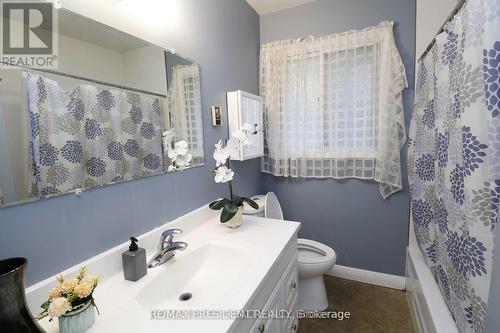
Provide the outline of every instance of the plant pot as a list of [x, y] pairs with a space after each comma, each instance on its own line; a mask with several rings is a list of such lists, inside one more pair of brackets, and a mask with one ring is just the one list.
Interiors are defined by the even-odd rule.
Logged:
[[8, 258], [10, 259], [0, 260], [0, 332], [43, 332], [33, 318], [25, 303], [24, 273], [27, 263], [27, 258]]
[[243, 210], [243, 206], [239, 206], [241, 207], [238, 207], [238, 211], [230, 220], [225, 223], [223, 223], [226, 227], [233, 228], [237, 228], [241, 225], [242, 221]]
[[79, 309], [75, 311], [68, 312], [67, 314], [63, 315], [58, 318], [59, 324], [59, 329], [60, 333], [81, 333], [87, 330], [93, 325], [95, 321], [95, 316], [94, 309], [90, 301], [86, 303], [84, 307]]

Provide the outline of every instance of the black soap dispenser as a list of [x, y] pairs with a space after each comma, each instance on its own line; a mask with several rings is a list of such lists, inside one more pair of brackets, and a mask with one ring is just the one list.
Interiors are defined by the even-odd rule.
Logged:
[[144, 248], [140, 248], [136, 243], [139, 241], [134, 237], [130, 238], [131, 243], [128, 251], [122, 253], [122, 259], [123, 271], [125, 280], [136, 281], [143, 277], [147, 272], [146, 252]]

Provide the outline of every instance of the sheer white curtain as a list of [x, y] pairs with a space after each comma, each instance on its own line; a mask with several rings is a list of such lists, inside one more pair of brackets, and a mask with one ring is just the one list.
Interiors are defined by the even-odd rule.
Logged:
[[262, 45], [260, 55], [260, 93], [265, 103], [265, 154], [262, 164], [262, 171], [278, 176], [324, 178], [352, 178], [371, 179], [380, 183], [380, 193], [384, 198], [402, 189], [400, 150], [406, 139], [401, 92], [407, 85], [404, 67], [394, 42], [391, 22], [383, 22], [374, 27], [302, 40], [286, 40]]

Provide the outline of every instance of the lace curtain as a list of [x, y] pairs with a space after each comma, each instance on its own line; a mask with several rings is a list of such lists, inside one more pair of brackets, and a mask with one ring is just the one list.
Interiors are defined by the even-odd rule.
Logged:
[[201, 106], [200, 83], [199, 67], [196, 63], [191, 65], [178, 65], [173, 68], [172, 77], [172, 81], [170, 84], [167, 99], [167, 111], [170, 118], [170, 124], [175, 129], [176, 137], [181, 138], [189, 144], [190, 153], [192, 154], [194, 163], [201, 163], [204, 155], [203, 146], [202, 118]]
[[411, 121], [408, 164], [413, 223], [417, 241], [460, 331], [480, 333], [485, 332], [493, 250], [493, 231], [498, 221], [498, 212], [500, 197], [500, 126], [499, 73], [500, 43], [499, 39], [500, 23], [500, 3], [496, 0], [469, 0], [454, 18], [444, 26], [444, 32], [438, 35], [434, 46], [419, 64], [414, 110]]
[[260, 93], [263, 98], [265, 107], [265, 155], [262, 161], [262, 171], [278, 176], [322, 178], [355, 178], [375, 180], [380, 183], [380, 193], [385, 198], [402, 189], [400, 150], [406, 139], [402, 100], [402, 91], [407, 85], [404, 67], [394, 41], [391, 22], [382, 22], [377, 26], [355, 31], [334, 34], [317, 38], [310, 37], [304, 40], [286, 40], [262, 45], [260, 53]]
[[30, 142], [30, 162], [32, 178], [29, 192], [32, 196], [42, 198], [80, 188], [89, 188], [155, 174], [162, 172], [163, 165], [161, 139], [161, 104], [159, 98], [144, 94], [140, 94], [128, 91], [107, 89], [85, 84], [78, 84], [68, 90], [62, 89], [57, 82], [35, 74], [23, 74], [27, 87], [27, 99], [29, 114]]

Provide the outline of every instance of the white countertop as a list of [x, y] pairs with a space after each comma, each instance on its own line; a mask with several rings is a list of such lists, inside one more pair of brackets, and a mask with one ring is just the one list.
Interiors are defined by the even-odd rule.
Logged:
[[[140, 246], [146, 249], [148, 259], [154, 254], [161, 232], [167, 229], [179, 228], [185, 232], [176, 236], [174, 240], [188, 242], [188, 246], [185, 251], [177, 252], [175, 257], [159, 267], [148, 269], [148, 273], [136, 283], [124, 280], [121, 265], [121, 253], [127, 249], [127, 243], [123, 244], [67, 270], [63, 274], [73, 275], [82, 264], [87, 266], [89, 274], [101, 276], [101, 281], [93, 294], [101, 314], [96, 316], [96, 322], [88, 332], [158, 332], [228, 332], [235, 319], [203, 319], [151, 320], [151, 310], [242, 310], [252, 300], [259, 286], [280, 256], [284, 248], [300, 228], [300, 223], [267, 219], [245, 215], [241, 226], [236, 229], [227, 228], [218, 222], [218, 213], [210, 210], [205, 206], [201, 208], [138, 237]], [[27, 289], [27, 299], [32, 312], [37, 313], [51, 287], [55, 285], [55, 276]], [[185, 284], [190, 290], [179, 290], [179, 294], [183, 292], [190, 292], [194, 295], [191, 301], [181, 302], [176, 299], [158, 303], [164, 293], [176, 293], [176, 286]], [[57, 318], [51, 322], [44, 318], [40, 323], [47, 332], [58, 332]], [[144, 292], [149, 287], [147, 302], [142, 302]], [[229, 289], [224, 289], [224, 281], [232, 281]], [[150, 308], [148, 304], [161, 304], [158, 308]], [[198, 270], [203, 272], [203, 276], [196, 276]], [[225, 291], [218, 295], [218, 290]]]

